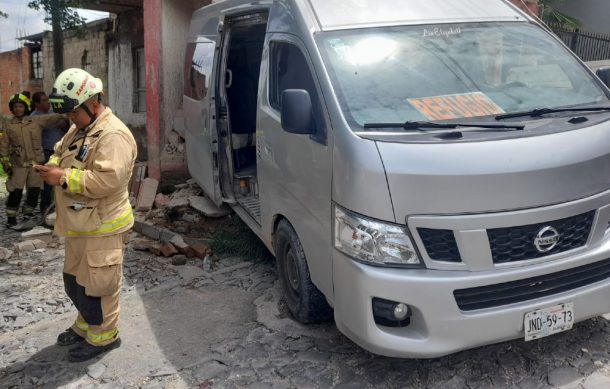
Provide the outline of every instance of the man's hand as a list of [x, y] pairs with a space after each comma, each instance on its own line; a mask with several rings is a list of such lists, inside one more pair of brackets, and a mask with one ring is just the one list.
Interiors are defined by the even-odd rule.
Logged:
[[57, 167], [53, 166], [41, 165], [35, 165], [34, 168], [41, 176], [46, 183], [53, 186], [59, 186], [61, 177], [64, 173], [64, 169]]

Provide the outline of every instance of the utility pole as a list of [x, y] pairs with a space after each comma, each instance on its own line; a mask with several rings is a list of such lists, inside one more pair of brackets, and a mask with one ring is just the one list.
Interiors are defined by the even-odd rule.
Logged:
[[54, 64], [55, 76], [56, 77], [63, 71], [64, 65], [64, 60], [63, 53], [64, 55], [63, 44], [63, 35], [61, 25], [61, 13], [59, 5], [57, 0], [51, 0], [51, 15], [52, 25], [53, 47]]

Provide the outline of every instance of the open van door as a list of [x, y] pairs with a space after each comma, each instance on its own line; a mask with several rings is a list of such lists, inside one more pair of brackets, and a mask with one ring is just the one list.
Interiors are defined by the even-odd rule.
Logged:
[[185, 78], [183, 104], [185, 127], [185, 136], [187, 151], [188, 167], [191, 175], [201, 187], [209, 198], [219, 207], [222, 203], [222, 197], [219, 179], [218, 148], [218, 135], [214, 117], [215, 110], [213, 79], [212, 75], [215, 56], [216, 44], [213, 37], [200, 36], [195, 39], [190, 40], [187, 46], [185, 62]]

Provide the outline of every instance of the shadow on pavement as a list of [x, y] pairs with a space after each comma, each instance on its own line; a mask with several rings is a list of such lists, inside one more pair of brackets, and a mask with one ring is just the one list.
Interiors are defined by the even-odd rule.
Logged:
[[72, 363], [67, 360], [68, 351], [71, 347], [60, 347], [56, 345], [52, 345], [43, 349], [32, 355], [26, 360], [16, 362], [9, 366], [0, 370], [0, 388], [57, 388], [77, 380], [82, 377], [87, 375], [87, 367], [97, 362], [100, 358], [96, 358], [89, 361], [78, 363]]

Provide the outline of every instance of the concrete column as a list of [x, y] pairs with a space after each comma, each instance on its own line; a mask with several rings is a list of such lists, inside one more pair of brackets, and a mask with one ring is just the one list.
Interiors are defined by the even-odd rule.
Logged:
[[162, 103], [162, 64], [161, 60], [162, 48], [161, 40], [162, 34], [161, 22], [162, 0], [145, 0], [143, 4], [144, 32], [144, 43], [146, 70], [146, 99], [147, 111], [146, 113], [147, 131], [148, 176], [160, 180], [161, 175], [160, 160], [160, 134], [163, 127], [161, 111]]

